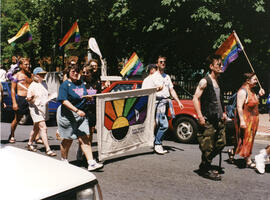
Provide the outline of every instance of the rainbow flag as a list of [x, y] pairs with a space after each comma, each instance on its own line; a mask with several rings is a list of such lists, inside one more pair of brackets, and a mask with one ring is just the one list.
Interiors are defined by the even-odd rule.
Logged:
[[136, 53], [134, 52], [131, 56], [128, 61], [123, 68], [120, 73], [121, 73], [122, 76], [139, 75], [141, 75], [143, 70], [144, 70], [144, 67], [142, 63]]
[[238, 56], [238, 52], [242, 51], [242, 46], [235, 32], [233, 32], [223, 43], [216, 52], [215, 54], [220, 55], [222, 58], [223, 66], [222, 71], [224, 72], [230, 63], [234, 61]]
[[68, 32], [66, 34], [62, 40], [59, 44], [60, 48], [66, 44], [75, 33], [75, 42], [79, 42], [80, 41], [80, 37], [79, 28], [77, 22], [77, 20], [72, 26]]
[[15, 43], [14, 41], [18, 39], [23, 37], [24, 39], [24, 41], [28, 41], [32, 40], [32, 36], [30, 32], [30, 28], [28, 22], [26, 22], [16, 35], [10, 39], [8, 41], [9, 45], [11, 42], [14, 47]]

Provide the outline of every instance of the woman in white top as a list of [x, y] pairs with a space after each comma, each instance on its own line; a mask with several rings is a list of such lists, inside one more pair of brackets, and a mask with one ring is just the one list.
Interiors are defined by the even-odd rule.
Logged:
[[35, 138], [39, 132], [43, 142], [46, 149], [46, 154], [49, 156], [56, 156], [56, 153], [51, 150], [49, 145], [48, 142], [47, 131], [47, 127], [45, 121], [49, 119], [48, 110], [48, 105], [49, 97], [47, 85], [45, 81], [43, 81], [46, 74], [46, 70], [45, 72], [41, 67], [36, 67], [33, 72], [34, 76], [34, 80], [30, 85], [28, 89], [27, 96], [27, 101], [29, 102], [29, 106], [30, 114], [32, 118], [34, 124], [33, 126], [33, 130], [31, 131], [29, 140], [28, 145], [28, 150], [31, 151], [36, 151], [36, 149], [33, 145], [34, 138]]

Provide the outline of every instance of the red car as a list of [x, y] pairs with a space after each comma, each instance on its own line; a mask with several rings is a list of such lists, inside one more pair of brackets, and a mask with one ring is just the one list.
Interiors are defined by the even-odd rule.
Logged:
[[[169, 126], [170, 130], [172, 130], [176, 138], [179, 142], [187, 143], [191, 143], [192, 142], [196, 139], [196, 135], [199, 127], [198, 121], [198, 117], [195, 110], [192, 100], [192, 95], [185, 91], [181, 88], [176, 87], [175, 90], [179, 93], [179, 97], [185, 96], [185, 99], [180, 99], [185, 108], [182, 111], [175, 100], [173, 100], [173, 105], [175, 113], [175, 118], [169, 120]], [[140, 89], [142, 84], [142, 80], [128, 80], [126, 81], [118, 81], [114, 82], [107, 88], [102, 91], [102, 93], [113, 92], [128, 90]]]

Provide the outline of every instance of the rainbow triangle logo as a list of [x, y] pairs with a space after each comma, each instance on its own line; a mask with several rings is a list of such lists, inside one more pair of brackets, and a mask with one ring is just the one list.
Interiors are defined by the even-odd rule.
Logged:
[[148, 96], [143, 96], [141, 97], [135, 97], [123, 99], [108, 101], [105, 102], [105, 111], [104, 124], [105, 126], [108, 130], [112, 130], [112, 135], [113, 135], [115, 139], [119, 140], [123, 139], [126, 135], [128, 131], [129, 127], [137, 124], [141, 124], [145, 121], [147, 113]]

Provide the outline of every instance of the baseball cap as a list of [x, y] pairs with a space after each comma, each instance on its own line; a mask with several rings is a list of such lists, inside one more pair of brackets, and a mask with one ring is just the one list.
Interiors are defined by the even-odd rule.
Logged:
[[40, 67], [36, 67], [33, 71], [34, 76], [35, 75], [40, 74], [46, 74], [47, 72]]

